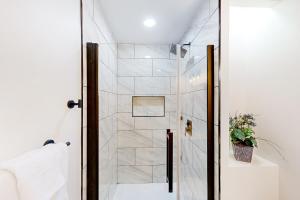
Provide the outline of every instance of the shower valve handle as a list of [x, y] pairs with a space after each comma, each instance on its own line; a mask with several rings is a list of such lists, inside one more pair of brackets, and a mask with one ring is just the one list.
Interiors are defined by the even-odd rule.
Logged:
[[79, 99], [77, 103], [73, 100], [69, 100], [67, 103], [68, 108], [72, 109], [73, 108], [76, 106], [78, 106], [78, 108], [82, 108], [82, 100]]

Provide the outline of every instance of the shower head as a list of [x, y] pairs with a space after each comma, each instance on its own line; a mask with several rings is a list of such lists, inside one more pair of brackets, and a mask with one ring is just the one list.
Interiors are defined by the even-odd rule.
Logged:
[[[184, 58], [187, 52], [187, 50], [182, 47], [186, 46], [190, 46], [191, 43], [187, 43], [189, 44], [185, 44], [181, 45], [181, 58]], [[177, 48], [176, 44], [172, 44], [170, 49], [170, 53], [175, 54], [173, 55], [177, 55]]]

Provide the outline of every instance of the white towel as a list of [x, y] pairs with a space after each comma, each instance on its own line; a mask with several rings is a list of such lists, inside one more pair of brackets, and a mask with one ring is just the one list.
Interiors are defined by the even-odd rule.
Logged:
[[11, 160], [5, 162], [0, 165], [0, 169], [8, 171], [15, 175], [19, 194], [20, 200], [64, 200], [68, 199], [66, 191], [64, 188], [66, 187], [67, 176], [68, 150], [66, 144], [60, 143], [58, 144], [49, 144], [39, 149], [26, 153], [21, 156]]

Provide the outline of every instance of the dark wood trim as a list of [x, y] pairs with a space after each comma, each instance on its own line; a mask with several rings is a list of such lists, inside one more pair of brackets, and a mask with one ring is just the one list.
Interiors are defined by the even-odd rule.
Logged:
[[207, 178], [208, 200], [214, 200], [215, 194], [215, 171], [214, 173], [215, 167], [214, 163], [215, 161], [215, 154], [214, 133], [214, 114], [215, 110], [214, 105], [214, 45], [208, 45], [207, 48]]
[[98, 82], [98, 44], [94, 43], [87, 43], [87, 200], [99, 200], [99, 178], [99, 133], [99, 105]]

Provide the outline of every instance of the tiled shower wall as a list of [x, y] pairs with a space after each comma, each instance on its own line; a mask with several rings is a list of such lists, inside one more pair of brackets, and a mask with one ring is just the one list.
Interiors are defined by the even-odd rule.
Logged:
[[[142, 183], [165, 182], [166, 178], [166, 129], [170, 128], [174, 130], [176, 126], [176, 58], [169, 53], [170, 45], [151, 45], [129, 44], [118, 44], [118, 138], [118, 183]], [[165, 117], [132, 117], [132, 96], [165, 96]]]
[[[86, 140], [86, 90], [87, 85], [86, 78], [86, 42], [94, 42], [99, 44], [99, 72], [98, 76], [99, 82], [99, 148], [99, 199], [104, 200], [112, 200], [115, 190], [117, 182], [117, 45], [101, 13], [100, 4], [100, 0], [83, 0], [83, 15], [84, 57], [84, 107], [84, 150], [85, 152], [87, 147]], [[86, 199], [86, 157], [84, 157], [83, 186], [84, 191], [83, 194], [83, 199]], [[87, 154], [84, 152], [84, 156]]]
[[[186, 200], [207, 200], [207, 115], [207, 58], [206, 47], [210, 44], [215, 45], [215, 80], [215, 109], [218, 110], [218, 96], [219, 92], [218, 77], [218, 70], [219, 60], [218, 56], [219, 48], [219, 17], [218, 0], [204, 0], [198, 16], [181, 42], [186, 43], [191, 42], [188, 54], [183, 62], [182, 85], [182, 91], [181, 95], [182, 101], [182, 112], [184, 118], [183, 122], [184, 124], [188, 118], [193, 121], [193, 132], [192, 136], [185, 135], [182, 129], [181, 136], [182, 157], [181, 166], [181, 177], [180, 181], [181, 185], [181, 199]], [[217, 148], [218, 142], [218, 114], [216, 111], [215, 116], [215, 139], [216, 137], [215, 145]], [[215, 171], [216, 177], [216, 199], [218, 199], [218, 170]], [[216, 153], [215, 168], [218, 169], [218, 149], [216, 148]]]

